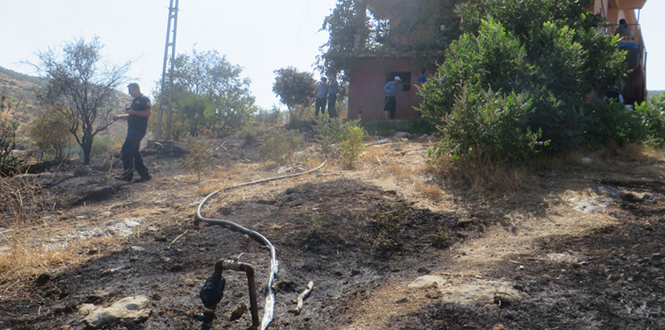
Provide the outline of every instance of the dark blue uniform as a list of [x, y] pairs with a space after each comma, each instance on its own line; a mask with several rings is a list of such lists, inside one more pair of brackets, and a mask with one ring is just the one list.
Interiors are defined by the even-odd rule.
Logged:
[[[134, 168], [144, 180], [149, 180], [150, 176], [149, 171], [143, 161], [142, 156], [139, 150], [142, 138], [145, 136], [149, 117], [143, 117], [136, 115], [130, 114], [127, 119], [128, 127], [127, 136], [121, 150], [124, 171], [121, 177], [123, 180], [132, 181]], [[148, 97], [141, 95], [132, 101], [130, 108], [137, 112], [150, 110], [150, 101]]]

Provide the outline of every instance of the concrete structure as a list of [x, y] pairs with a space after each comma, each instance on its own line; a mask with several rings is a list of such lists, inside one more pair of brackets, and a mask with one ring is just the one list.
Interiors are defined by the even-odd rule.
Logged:
[[623, 81], [624, 85], [622, 89], [622, 94], [626, 104], [640, 103], [645, 100], [647, 95], [646, 76], [647, 52], [645, 43], [642, 37], [641, 28], [639, 21], [639, 12], [643, 7], [647, 0], [595, 0], [593, 8], [587, 8], [587, 11], [602, 15], [606, 19], [609, 24], [599, 32], [607, 34], [615, 34], [619, 25], [621, 19], [625, 20], [633, 35], [629, 36], [622, 36], [619, 41], [619, 45], [623, 50], [627, 51], [627, 56], [626, 60], [629, 68], [632, 70]]
[[[381, 119], [385, 118], [383, 107], [385, 101], [383, 86], [397, 74], [402, 78], [401, 91], [398, 85], [396, 119], [402, 119], [417, 115], [420, 102], [416, 87], [421, 67], [412, 62], [412, 53], [372, 55], [362, 53], [357, 55], [356, 67], [348, 73], [350, 82], [348, 96], [348, 119]], [[586, 9], [587, 11], [602, 15], [609, 24], [598, 32], [614, 35], [620, 19], [625, 19], [635, 36], [623, 37], [619, 45], [629, 53], [627, 59], [629, 66], [633, 70], [626, 79], [623, 94], [627, 104], [644, 101], [646, 93], [646, 49], [642, 36], [639, 23], [639, 13], [635, 11], [642, 9], [647, 0], [595, 0], [594, 6]], [[380, 18], [385, 19], [392, 18], [389, 9], [397, 0], [384, 1], [370, 0], [369, 6], [378, 12]], [[403, 45], [415, 42], [416, 37], [422, 34], [435, 33], [428, 30], [405, 36], [401, 35], [393, 36], [393, 41]], [[429, 67], [428, 74], [436, 73], [436, 67]], [[446, 12], [441, 8], [437, 8], [437, 16]], [[399, 21], [390, 20], [392, 25], [397, 25]], [[430, 26], [437, 26], [433, 22]]]
[[586, 10], [603, 15], [607, 21], [613, 24], [618, 24], [620, 19], [625, 19], [629, 25], [632, 24], [639, 24], [637, 15], [636, 15], [635, 11], [643, 8], [647, 0], [595, 0], [594, 7]]
[[[348, 119], [385, 119], [383, 108], [385, 100], [383, 87], [396, 76], [400, 76], [402, 83], [398, 85], [397, 100], [397, 107], [395, 119], [404, 119], [418, 114], [417, 108], [420, 102], [416, 86], [422, 68], [413, 64], [410, 56], [392, 57], [388, 55], [380, 57], [373, 55], [359, 55], [357, 62], [357, 67], [349, 73], [350, 82], [348, 96]], [[432, 67], [428, 69], [429, 74], [435, 72], [436, 68]]]

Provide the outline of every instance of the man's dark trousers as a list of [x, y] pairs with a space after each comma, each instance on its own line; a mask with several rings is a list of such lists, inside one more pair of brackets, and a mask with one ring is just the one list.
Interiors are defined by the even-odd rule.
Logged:
[[327, 99], [325, 98], [316, 98], [315, 107], [315, 116], [318, 116], [320, 109], [321, 114], [323, 115], [325, 112], [326, 105]]
[[337, 96], [335, 95], [329, 95], [328, 98], [328, 110], [329, 116], [330, 118], [334, 118], [337, 116], [336, 109], [336, 100]]
[[142, 138], [144, 137], [145, 133], [135, 129], [128, 129], [126, 139], [122, 147], [121, 153], [124, 171], [121, 177], [124, 180], [131, 181], [133, 177], [133, 170], [135, 169], [142, 178], [150, 178], [149, 171], [143, 161], [142, 156], [139, 150]]

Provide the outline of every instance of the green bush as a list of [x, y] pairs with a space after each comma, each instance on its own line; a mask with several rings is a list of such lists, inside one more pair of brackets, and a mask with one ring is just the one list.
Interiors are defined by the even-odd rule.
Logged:
[[274, 129], [266, 133], [262, 142], [259, 148], [259, 152], [263, 158], [273, 161], [279, 164], [284, 164], [288, 162], [296, 151], [302, 147], [303, 140], [300, 134], [294, 130], [288, 130], [281, 128]]
[[255, 116], [255, 121], [259, 123], [272, 124], [270, 125], [278, 124], [282, 123], [286, 115], [278, 107], [273, 105], [274, 106], [270, 109], [259, 108], [259, 109]]
[[386, 251], [399, 249], [400, 245], [398, 242], [401, 235], [404, 230], [405, 224], [403, 220], [403, 214], [407, 207], [400, 203], [389, 203], [379, 205], [375, 213], [369, 221], [375, 235], [370, 240], [376, 249]]
[[359, 158], [361, 153], [365, 148], [363, 141], [363, 139], [366, 134], [364, 129], [356, 124], [346, 125], [344, 130], [342, 140], [339, 144], [339, 146], [343, 163], [347, 168], [353, 168], [354, 164]]
[[[587, 119], [582, 109], [585, 105], [585, 95], [595, 88], [600, 89], [617, 82], [625, 71], [624, 54], [616, 46], [616, 37], [598, 35], [593, 29], [601, 23], [598, 17], [584, 12], [584, 5], [575, 0], [489, 0], [463, 4], [460, 8], [465, 34], [451, 45], [444, 61], [437, 72], [420, 90], [423, 100], [420, 111], [441, 128], [447, 142], [443, 146], [454, 147], [452, 152], [461, 158], [471, 155], [497, 157], [496, 161], [507, 163], [530, 157], [537, 151], [556, 152], [589, 144], [585, 139], [590, 126], [597, 122], [592, 118]], [[461, 128], [474, 128], [474, 132], [455, 132]], [[629, 139], [633, 137], [625, 129], [618, 130]], [[605, 123], [612, 127], [624, 125], [620, 122]], [[623, 120], [618, 116], [609, 116], [610, 120]], [[507, 118], [509, 123], [499, 123]]]
[[659, 94], [661, 95], [651, 97], [646, 101], [640, 104], [635, 107], [636, 116], [644, 129], [645, 141], [647, 145], [659, 147], [665, 145], [665, 94]]
[[189, 137], [187, 141], [187, 149], [190, 153], [185, 156], [182, 166], [186, 168], [195, 171], [197, 174], [197, 182], [200, 182], [201, 174], [204, 170], [208, 168], [212, 155], [212, 146], [210, 142], [203, 139], [204, 138]]
[[444, 227], [437, 230], [431, 236], [431, 242], [434, 247], [438, 248], [443, 249], [447, 248], [451, 246], [453, 242], [450, 229]]
[[435, 149], [438, 157], [441, 153], [450, 153], [457, 163], [468, 163], [481, 158], [495, 162], [510, 163], [516, 163], [532, 157], [546, 142], [538, 142], [539, 135], [530, 131], [526, 125], [528, 114], [532, 107], [531, 100], [528, 94], [517, 95], [513, 93], [505, 96], [490, 91], [474, 93], [467, 92], [465, 87], [461, 95], [453, 106], [453, 110], [444, 117], [445, 124], [442, 129], [443, 138], [439, 147]]
[[315, 132], [320, 151], [327, 156], [334, 156], [337, 151], [336, 144], [338, 144], [344, 137], [347, 124], [342, 122], [337, 118], [330, 118], [325, 114], [315, 118], [315, 124], [313, 127], [314, 132]]
[[581, 112], [584, 117], [585, 131], [584, 139], [587, 148], [596, 149], [604, 145], [611, 144], [622, 146], [626, 144], [641, 141], [646, 137], [646, 132], [645, 128], [640, 122], [639, 114], [626, 108], [624, 104], [614, 101], [601, 101], [583, 104], [581, 108]]

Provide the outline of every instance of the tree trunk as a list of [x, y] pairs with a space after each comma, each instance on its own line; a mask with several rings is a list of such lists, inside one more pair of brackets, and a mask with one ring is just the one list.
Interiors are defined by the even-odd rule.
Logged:
[[362, 34], [362, 30], [365, 26], [365, 22], [367, 18], [366, 12], [367, 10], [367, 0], [356, 0], [355, 4], [356, 8], [355, 25], [356, 32], [354, 36], [353, 52], [362, 52], [365, 46], [364, 41], [365, 40], [361, 40]]
[[84, 157], [84, 165], [88, 165], [90, 164], [90, 160], [91, 152], [93, 141], [94, 136], [89, 136], [85, 135], [82, 137], [81, 146]]

